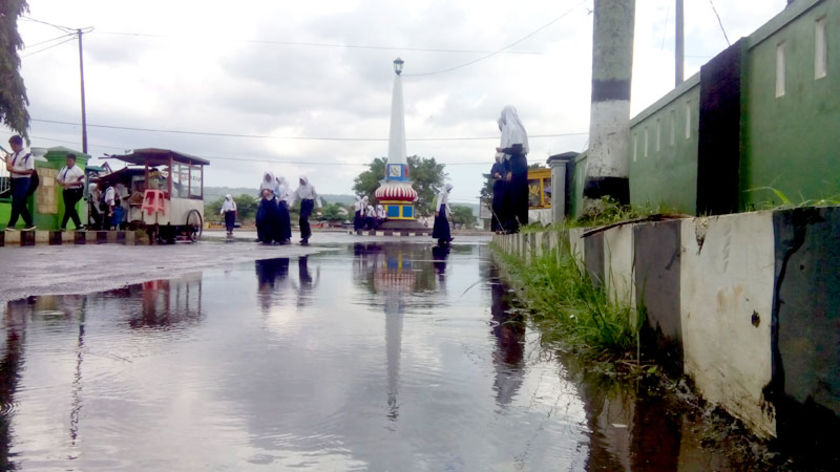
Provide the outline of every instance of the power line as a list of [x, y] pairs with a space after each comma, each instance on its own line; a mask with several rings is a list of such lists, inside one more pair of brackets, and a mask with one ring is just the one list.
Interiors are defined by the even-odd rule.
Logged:
[[729, 47], [730, 45], [731, 47], [731, 43], [729, 39], [725, 28], [720, 17], [716, 8], [715, 7], [714, 2], [713, 0], [709, 0], [709, 2], [714, 13], [716, 17], [720, 28]]
[[64, 31], [68, 33], [72, 33], [76, 31], [76, 28], [58, 25], [42, 20], [36, 19], [25, 15], [22, 19], [38, 23], [49, 26]]
[[415, 77], [433, 75], [449, 72], [472, 65], [499, 54], [515, 46], [537, 34], [570, 14], [586, 2], [585, 0], [552, 20], [511, 43], [490, 53], [470, 61], [461, 64], [436, 71], [420, 73], [404, 74], [402, 75]]
[[[240, 39], [224, 38], [224, 42], [238, 42], [254, 44], [261, 44], [291, 46], [297, 46], [331, 48], [385, 50], [420, 52], [447, 53], [472, 54], [482, 54], [490, 52], [486, 50], [458, 49], [442, 48], [408, 47], [356, 44], [315, 42], [268, 40]], [[103, 31], [98, 31], [97, 34], [155, 38], [174, 38], [178, 36], [159, 34], [127, 32]], [[509, 51], [510, 54], [541, 55], [544, 53], [533, 51]]]
[[[360, 142], [387, 142], [390, 138], [363, 138], [341, 137], [311, 136], [284, 136], [251, 134], [229, 133], [189, 130], [145, 128], [88, 123], [87, 127], [132, 131], [207, 136], [233, 138], [267, 139], [286, 140], [313, 141]], [[408, 138], [407, 141], [419, 142], [440, 141], [463, 141], [498, 140], [499, 136], [475, 136], [473, 137], [432, 137]], [[529, 135], [529, 138], [551, 138], [584, 135], [588, 132], [570, 132], [568, 133], [540, 134]], [[74, 126], [79, 126], [79, 123], [55, 120], [39, 119], [30, 120], [36, 122]]]
[[56, 41], [60, 39], [68, 37], [74, 35], [74, 33], [67, 33], [62, 35], [33, 44], [29, 44], [25, 45], [25, 48], [28, 49], [36, 47], [45, 44]]
[[72, 41], [76, 40], [76, 36], [71, 36], [64, 40], [54, 44], [47, 46], [35, 51], [30, 52], [27, 54], [21, 56], [21, 58], [26, 58], [34, 55], [48, 50], [59, 46]]

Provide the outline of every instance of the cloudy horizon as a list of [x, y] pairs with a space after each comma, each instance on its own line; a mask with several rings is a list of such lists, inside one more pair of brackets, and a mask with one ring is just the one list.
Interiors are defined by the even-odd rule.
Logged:
[[[408, 154], [435, 158], [446, 165], [455, 203], [475, 203], [498, 141], [497, 116], [503, 105], [516, 105], [532, 139], [529, 163], [543, 162], [551, 154], [586, 149], [591, 72], [592, 0], [553, 2], [534, 0], [515, 3], [429, 0], [409, 3], [365, 0], [301, 2], [251, 0], [235, 4], [205, 1], [30, 1], [30, 18], [71, 27], [94, 27], [83, 36], [89, 152], [96, 157], [142, 147], [170, 148], [210, 159], [205, 185], [254, 188], [266, 167], [290, 178], [307, 174], [322, 194], [352, 193], [352, 180], [374, 157], [386, 156], [394, 57], [405, 59], [404, 92]], [[17, 25], [28, 48], [20, 52], [30, 104], [32, 146], [65, 146], [80, 150], [78, 42], [63, 43], [58, 28], [22, 18]], [[631, 113], [636, 114], [673, 88], [674, 1], [670, 0], [638, 0], [637, 4]], [[686, 5], [686, 78], [728, 45], [708, 0], [687, 0]], [[786, 0], [715, 2], [722, 23], [731, 42], [749, 34], [784, 8]], [[187, 134], [147, 130], [197, 131], [210, 134]], [[492, 54], [524, 37], [514, 47]], [[145, 131], [93, 126], [141, 128]]]

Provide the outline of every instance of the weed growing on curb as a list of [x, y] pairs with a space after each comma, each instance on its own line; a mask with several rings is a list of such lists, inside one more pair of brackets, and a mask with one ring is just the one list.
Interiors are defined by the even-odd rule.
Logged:
[[603, 288], [593, 283], [588, 274], [580, 268], [571, 256], [553, 251], [526, 263], [515, 257], [496, 251], [497, 256], [502, 260], [507, 279], [522, 292], [522, 300], [532, 312], [531, 319], [540, 328], [545, 342], [558, 344], [567, 349], [576, 351], [584, 356], [604, 360], [628, 360], [636, 357], [639, 331], [644, 322], [644, 312], [618, 303], [611, 299]]

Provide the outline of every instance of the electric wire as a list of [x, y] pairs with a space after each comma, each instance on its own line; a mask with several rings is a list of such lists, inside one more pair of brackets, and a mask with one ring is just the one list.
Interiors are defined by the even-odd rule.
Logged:
[[[283, 165], [324, 166], [360, 167], [369, 165], [369, 162], [352, 163], [346, 162], [310, 161], [290, 160], [284, 160], [280, 158], [275, 158], [260, 156], [253, 156], [246, 158], [242, 158], [227, 156], [207, 156], [202, 154], [202, 157], [214, 160], [223, 160], [245, 162], [257, 162]], [[441, 162], [447, 166], [484, 166], [492, 164], [492, 162], [486, 161], [464, 161], [462, 162]], [[33, 136], [31, 138], [35, 139], [60, 143], [74, 144], [78, 144], [78, 141], [42, 136]], [[110, 145], [90, 144], [94, 148], [104, 148], [118, 150], [122, 153], [127, 153], [132, 150], [122, 147]], [[113, 155], [105, 154], [99, 159], [113, 159]]]
[[716, 17], [720, 28], [726, 41], [728, 46], [731, 46], [731, 43], [728, 37], [727, 33], [720, 16], [716, 8], [713, 0], [709, 0], [712, 9]]
[[77, 28], [73, 28], [65, 26], [58, 25], [42, 20], [37, 19], [27, 16], [23, 16], [22, 19], [34, 22], [53, 27], [60, 30], [70, 33], [71, 32], [75, 32]]
[[[437, 53], [476, 54], [484, 54], [492, 51], [484, 50], [440, 48], [410, 47], [405, 47], [374, 45], [316, 42], [269, 40], [243, 39], [237, 39], [225, 38], [224, 43], [237, 42], [255, 44], [280, 45], [285, 46], [297, 46], [331, 48], [356, 49], [395, 51], [428, 52]], [[132, 32], [102, 31], [97, 31], [97, 34], [106, 35], [114, 35], [136, 37], [161, 38], [177, 38], [178, 36], [159, 34]], [[539, 55], [543, 55], [543, 52], [531, 51], [506, 51], [510, 54]]]
[[[87, 123], [87, 127], [130, 131], [192, 135], [233, 138], [267, 139], [309, 141], [363, 142], [387, 142], [390, 138], [376, 138], [364, 137], [360, 138], [348, 137], [308, 136], [284, 136], [253, 134], [227, 133], [192, 130], [161, 129], [121, 126], [91, 123]], [[420, 142], [498, 140], [499, 136], [472, 136], [470, 137], [431, 137], [407, 138], [407, 141]], [[529, 138], [551, 138], [584, 135], [588, 132], [569, 132], [567, 133], [537, 134], [529, 135]], [[81, 123], [56, 120], [42, 119], [31, 119], [35, 122], [73, 126], [80, 126]]]
[[412, 73], [403, 74], [404, 76], [413, 77], [419, 77], [439, 74], [454, 71], [472, 65], [490, 58], [499, 54], [523, 42], [556, 23], [570, 14], [588, 1], [584, 0], [554, 19], [525, 35], [515, 41], [492, 52], [467, 62], [439, 70], [430, 72]]
[[47, 46], [35, 51], [30, 52], [21, 56], [21, 58], [26, 58], [40, 53], [59, 46], [71, 41], [75, 41], [76, 39], [75, 35], [64, 40], [54, 44]]
[[68, 33], [49, 39], [45, 40], [32, 44], [25, 44], [25, 50], [28, 49], [33, 48], [49, 43], [65, 38], [76, 35], [74, 33]]

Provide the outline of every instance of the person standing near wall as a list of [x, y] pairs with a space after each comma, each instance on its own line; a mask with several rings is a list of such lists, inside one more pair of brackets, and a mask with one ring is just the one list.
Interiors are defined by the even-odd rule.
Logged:
[[499, 234], [504, 232], [504, 223], [507, 219], [505, 208], [505, 181], [508, 171], [506, 166], [507, 162], [503, 153], [497, 152], [495, 158], [495, 162], [491, 169], [490, 175], [493, 182], [493, 191], [491, 208], [492, 212], [491, 227], [492, 231]]
[[518, 233], [521, 226], [528, 224], [528, 185], [527, 176], [528, 166], [526, 157], [529, 151], [527, 133], [519, 117], [516, 109], [512, 106], [505, 106], [502, 111], [501, 115], [497, 121], [501, 132], [501, 145], [495, 151], [502, 152], [508, 156], [508, 172], [505, 179], [506, 187], [505, 210], [507, 218], [505, 230], [510, 233]]
[[300, 199], [300, 217], [299, 222], [301, 234], [301, 245], [307, 245], [312, 233], [309, 222], [309, 218], [315, 208], [321, 208], [321, 201], [314, 187], [309, 181], [307, 177], [303, 176], [299, 180], [299, 186], [294, 195], [295, 204]]
[[450, 243], [452, 240], [449, 222], [449, 218], [451, 215], [451, 209], [448, 203], [448, 198], [453, 186], [447, 183], [439, 193], [435, 202], [435, 216], [432, 237], [438, 240], [438, 245], [443, 246]]
[[236, 204], [231, 194], [226, 194], [225, 199], [220, 209], [220, 213], [224, 218], [227, 233], [227, 237], [230, 238], [233, 236], [233, 231], [235, 224], [236, 215], [237, 209]]
[[16, 135], [9, 138], [9, 143], [12, 149], [12, 153], [6, 155], [6, 168], [10, 175], [12, 198], [12, 205], [10, 219], [5, 231], [14, 231], [19, 217], [23, 217], [25, 225], [24, 230], [27, 231], [36, 229], [33, 218], [26, 205], [31, 181], [31, 177], [34, 172], [34, 157], [24, 149], [22, 136]]
[[77, 203], [83, 198], [84, 176], [84, 171], [76, 165], [76, 156], [71, 153], [66, 155], [66, 165], [59, 172], [56, 177], [56, 181], [62, 188], [62, 194], [65, 208], [65, 212], [60, 227], [61, 231], [65, 231], [68, 222], [71, 218], [76, 230], [83, 229], [76, 207]]

